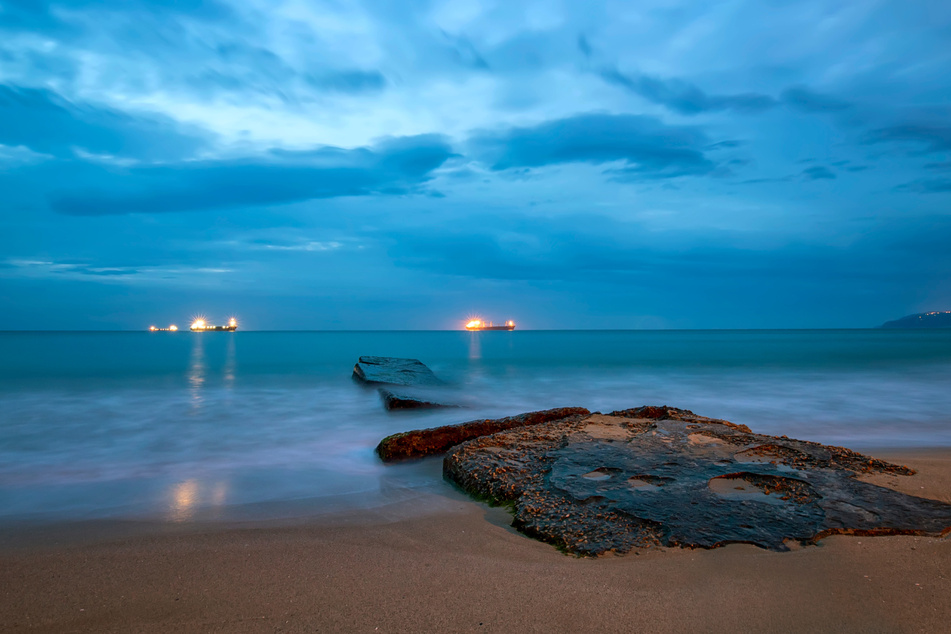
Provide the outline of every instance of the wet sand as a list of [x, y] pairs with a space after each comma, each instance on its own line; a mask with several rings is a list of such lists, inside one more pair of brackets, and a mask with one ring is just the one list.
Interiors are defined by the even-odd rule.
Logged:
[[[941, 632], [951, 619], [951, 538], [838, 536], [782, 554], [736, 544], [710, 551], [669, 549], [590, 559], [572, 558], [512, 530], [507, 512], [486, 507], [448, 490], [428, 493], [396, 505], [279, 524], [169, 526], [112, 522], [11, 530], [0, 533], [0, 631], [190, 632], [357, 631], [375, 632], [472, 631], [684, 632], [688, 631], [849, 632]], [[951, 503], [951, 449], [867, 453], [919, 469], [915, 477], [876, 477], [875, 483]]]

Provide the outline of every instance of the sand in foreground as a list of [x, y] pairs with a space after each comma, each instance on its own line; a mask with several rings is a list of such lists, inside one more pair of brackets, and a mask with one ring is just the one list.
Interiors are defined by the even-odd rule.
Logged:
[[[410, 509], [361, 511], [297, 526], [193, 529], [173, 534], [71, 538], [49, 532], [32, 545], [8, 545], [0, 553], [0, 631], [188, 632], [355, 631], [380, 632], [439, 631], [497, 631], [660, 632], [674, 631], [865, 632], [945, 632], [951, 617], [951, 539], [908, 537], [829, 537], [819, 545], [779, 554], [740, 544], [710, 551], [668, 550], [593, 559], [568, 557], [507, 527], [508, 514], [452, 495], [436, 502], [416, 500], [428, 510], [416, 517]], [[951, 502], [951, 451], [873, 454], [918, 468], [914, 478], [886, 477], [875, 481], [914, 494]]]

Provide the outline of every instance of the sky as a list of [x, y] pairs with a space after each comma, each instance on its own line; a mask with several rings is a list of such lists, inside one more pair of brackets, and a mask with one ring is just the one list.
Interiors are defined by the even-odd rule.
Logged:
[[612, 0], [327, 2], [312, 0], [0, 0], [0, 329], [136, 329], [186, 322], [199, 313], [218, 323], [233, 315], [248, 329], [457, 329], [470, 316], [516, 321], [520, 328], [868, 328], [909, 313], [951, 308], [951, 4], [944, 1]]

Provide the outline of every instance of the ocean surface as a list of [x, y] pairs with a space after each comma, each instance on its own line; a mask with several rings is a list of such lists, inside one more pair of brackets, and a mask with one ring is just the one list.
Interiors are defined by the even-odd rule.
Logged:
[[[951, 446], [951, 330], [828, 330], [806, 331], [245, 332], [229, 333], [66, 332], [0, 333], [0, 523], [119, 518], [190, 522], [302, 515], [396, 502], [442, 486], [438, 460], [391, 466], [379, 464], [372, 449], [386, 435], [400, 431], [559, 406], [582, 406], [604, 412], [647, 404], [666, 404], [749, 425], [753, 430], [863, 449]], [[418, 358], [451, 384], [450, 393], [465, 409], [386, 413], [376, 392], [351, 381], [352, 366], [361, 354]]]

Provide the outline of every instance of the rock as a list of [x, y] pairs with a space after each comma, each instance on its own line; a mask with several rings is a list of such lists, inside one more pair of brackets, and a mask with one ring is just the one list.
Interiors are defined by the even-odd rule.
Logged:
[[434, 397], [427, 395], [419, 395], [404, 393], [398, 393], [384, 388], [380, 388], [379, 393], [383, 401], [384, 407], [389, 411], [401, 409], [418, 409], [449, 408], [460, 407], [455, 404], [443, 402]]
[[661, 546], [714, 548], [729, 543], [748, 543], [772, 550], [788, 550], [787, 541], [811, 544], [830, 534], [895, 534], [940, 535], [951, 533], [951, 504], [915, 497], [857, 480], [857, 474], [913, 475], [914, 471], [838, 447], [752, 433], [747, 427], [700, 416], [686, 410], [658, 407], [572, 417], [475, 438], [452, 449], [444, 459], [444, 475], [474, 496], [511, 507], [517, 529], [580, 556]]
[[370, 384], [387, 384], [409, 386], [436, 386], [445, 384], [430, 369], [417, 359], [410, 359], [386, 357], [361, 356], [355, 365], [353, 371], [354, 379]]
[[455, 425], [444, 426], [430, 429], [406, 432], [389, 436], [383, 439], [376, 448], [377, 453], [384, 462], [415, 458], [442, 453], [462, 442], [481, 436], [515, 428], [542, 424], [554, 421], [570, 420], [586, 416], [590, 413], [587, 409], [575, 407], [571, 408], [558, 408], [528, 413], [500, 419], [491, 419], [477, 420]]

